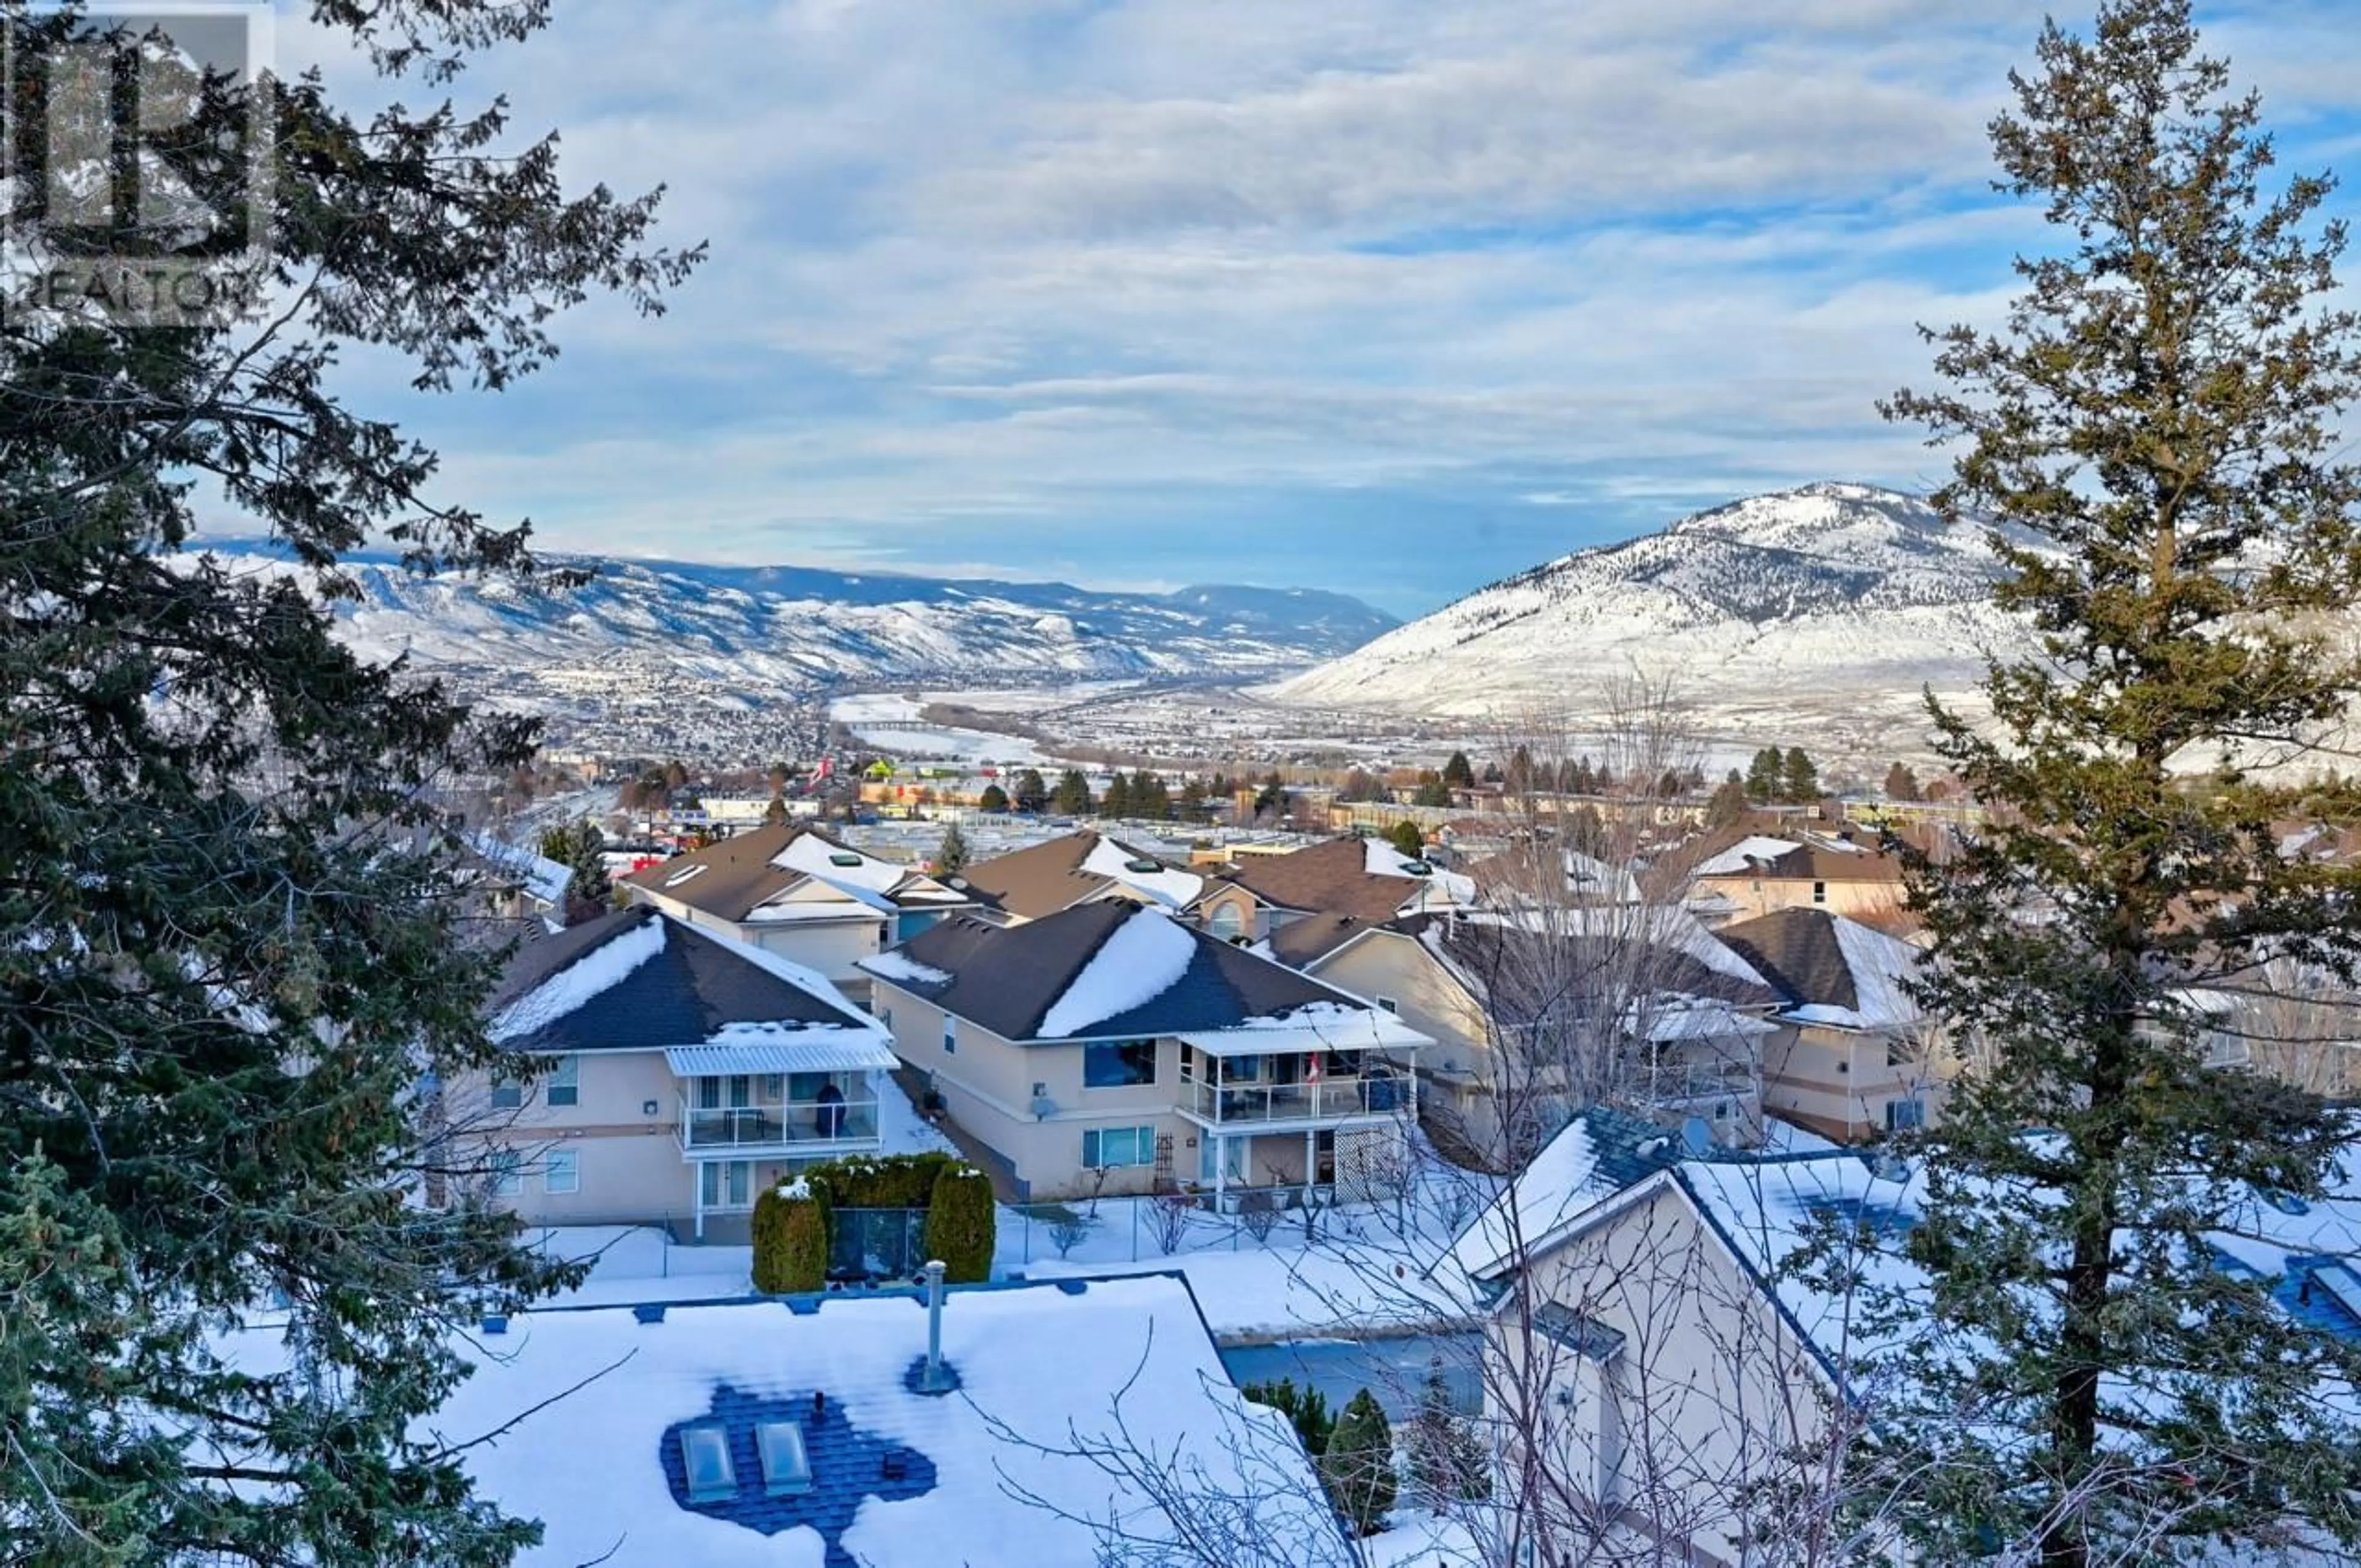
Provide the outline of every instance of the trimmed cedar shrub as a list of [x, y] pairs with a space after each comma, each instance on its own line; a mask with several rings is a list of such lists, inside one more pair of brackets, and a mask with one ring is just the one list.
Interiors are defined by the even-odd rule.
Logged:
[[802, 1173], [803, 1180], [833, 1207], [891, 1209], [929, 1208], [939, 1179], [949, 1168], [967, 1168], [957, 1157], [939, 1150], [906, 1154], [852, 1156], [807, 1167]]
[[823, 1288], [829, 1253], [829, 1223], [825, 1199], [801, 1182], [768, 1187], [757, 1199], [752, 1221], [753, 1288], [763, 1294], [815, 1292]]
[[1325, 1453], [1337, 1419], [1328, 1410], [1324, 1393], [1308, 1384], [1300, 1390], [1290, 1378], [1282, 1378], [1274, 1383], [1267, 1381], [1244, 1384], [1239, 1391], [1243, 1398], [1278, 1410], [1290, 1421], [1307, 1453], [1315, 1460]]
[[961, 1283], [983, 1282], [989, 1279], [995, 1244], [995, 1216], [991, 1186], [983, 1173], [958, 1162], [949, 1162], [936, 1179], [928, 1207], [925, 1241], [928, 1257], [945, 1262], [947, 1280]]

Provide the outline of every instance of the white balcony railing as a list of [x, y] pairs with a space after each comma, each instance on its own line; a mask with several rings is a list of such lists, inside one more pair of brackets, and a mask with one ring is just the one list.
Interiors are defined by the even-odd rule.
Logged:
[[874, 1100], [783, 1102], [732, 1108], [696, 1108], [683, 1095], [678, 1137], [684, 1153], [745, 1156], [766, 1152], [848, 1151], [878, 1142], [878, 1105]]
[[1184, 1074], [1181, 1082], [1182, 1110], [1206, 1123], [1222, 1125], [1338, 1120], [1391, 1114], [1409, 1109], [1411, 1091], [1407, 1077], [1336, 1078], [1286, 1084], [1234, 1083], [1218, 1086]]

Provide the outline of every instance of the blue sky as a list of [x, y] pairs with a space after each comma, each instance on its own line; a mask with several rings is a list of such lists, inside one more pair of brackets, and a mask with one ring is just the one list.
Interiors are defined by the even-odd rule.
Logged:
[[[2033, 216], [1992, 196], [1982, 128], [2031, 47], [2044, 7], [2014, 0], [562, 0], [548, 33], [480, 63], [461, 93], [509, 92], [522, 127], [561, 127], [573, 181], [669, 186], [667, 238], [711, 241], [713, 258], [657, 322], [601, 304], [576, 313], [559, 365], [502, 396], [416, 400], [363, 365], [354, 392], [443, 449], [450, 495], [498, 516], [531, 515], [547, 546], [628, 555], [1037, 576], [1137, 587], [1214, 580], [1340, 588], [1407, 616], [1569, 549], [1633, 534], [1741, 494], [1830, 477], [1927, 488], [1943, 461], [1875, 417], [1874, 399], [1925, 374], [1913, 323], [1991, 319], [2009, 291], [2008, 258], [2043, 240]], [[2290, 166], [2361, 168], [2361, 35], [2346, 0], [2200, 5], [2210, 43], [2261, 90]], [[317, 49], [300, 25], [281, 27], [282, 55]]]

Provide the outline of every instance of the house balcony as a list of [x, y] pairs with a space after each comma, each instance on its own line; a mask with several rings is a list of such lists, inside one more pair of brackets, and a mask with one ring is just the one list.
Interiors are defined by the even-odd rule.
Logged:
[[1284, 1126], [1313, 1126], [1361, 1120], [1389, 1119], [1409, 1110], [1411, 1103], [1411, 1081], [1406, 1076], [1339, 1077], [1283, 1083], [1214, 1082], [1185, 1073], [1180, 1081], [1180, 1112], [1213, 1131], [1251, 1131]]
[[737, 1107], [697, 1107], [685, 1093], [680, 1099], [678, 1142], [686, 1158], [738, 1160], [776, 1157], [821, 1157], [875, 1150], [880, 1143], [878, 1103], [873, 1098], [774, 1102]]
[[1752, 1099], [1760, 1093], [1760, 1075], [1751, 1067], [1735, 1064], [1723, 1066], [1671, 1064], [1652, 1070], [1641, 1069], [1633, 1088], [1636, 1099], [1666, 1109], [1688, 1108], [1720, 1101]]

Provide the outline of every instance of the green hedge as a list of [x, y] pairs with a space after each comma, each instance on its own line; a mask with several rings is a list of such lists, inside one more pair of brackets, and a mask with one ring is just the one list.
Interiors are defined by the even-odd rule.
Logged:
[[789, 1185], [767, 1187], [756, 1200], [752, 1223], [753, 1288], [764, 1294], [811, 1292], [824, 1288], [829, 1249], [830, 1226], [826, 1199], [814, 1190]]
[[949, 1168], [968, 1168], [956, 1157], [938, 1150], [909, 1154], [851, 1156], [806, 1168], [802, 1179], [835, 1207], [896, 1209], [928, 1208], [939, 1179]]
[[995, 1216], [992, 1190], [987, 1177], [970, 1167], [954, 1163], [943, 1169], [936, 1179], [928, 1206], [925, 1241], [929, 1259], [946, 1263], [946, 1279], [957, 1283], [983, 1282], [989, 1279], [995, 1244]]

